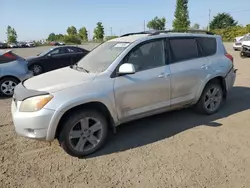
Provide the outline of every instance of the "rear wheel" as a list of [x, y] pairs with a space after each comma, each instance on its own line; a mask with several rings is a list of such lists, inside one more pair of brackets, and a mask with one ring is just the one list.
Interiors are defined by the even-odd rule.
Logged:
[[58, 139], [61, 146], [69, 155], [77, 157], [83, 157], [92, 153], [100, 149], [104, 143], [107, 137], [108, 128], [106, 119], [103, 115], [96, 111], [92, 110], [88, 110], [84, 111], [78, 111], [70, 115], [63, 124]]
[[20, 82], [16, 79], [11, 77], [6, 77], [8, 78], [5, 78], [1, 80], [0, 81], [0, 95], [6, 97], [10, 97], [14, 94], [14, 90], [15, 86]]
[[196, 110], [197, 112], [210, 115], [215, 113], [220, 109], [222, 105], [224, 100], [223, 96], [223, 92], [222, 88], [220, 84], [216, 82], [210, 82], [205, 88], [200, 98], [200, 99], [196, 105]]
[[34, 75], [38, 75], [43, 73], [43, 67], [41, 65], [37, 64], [34, 64], [30, 66], [29, 69], [30, 70], [32, 71]]

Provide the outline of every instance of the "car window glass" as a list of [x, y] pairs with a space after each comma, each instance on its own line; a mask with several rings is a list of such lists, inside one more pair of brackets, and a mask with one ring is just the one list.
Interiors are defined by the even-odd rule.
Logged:
[[214, 38], [204, 37], [200, 37], [202, 38], [197, 38], [197, 40], [202, 50], [203, 57], [204, 56], [209, 56], [215, 54], [217, 50], [216, 39]]
[[67, 48], [68, 53], [72, 53], [77, 51], [76, 50], [72, 48]]
[[55, 55], [60, 53], [60, 50], [58, 49], [56, 49], [52, 51], [48, 54], [52, 55]]
[[179, 38], [177, 39], [170, 39], [169, 43], [172, 51], [173, 59], [174, 62], [182, 61], [191, 59], [196, 58], [200, 55], [198, 55], [198, 50], [197, 45], [195, 39], [189, 38], [187, 39], [183, 38], [184, 39]]
[[131, 52], [125, 60], [124, 62], [133, 64], [135, 67], [136, 71], [140, 71], [154, 68], [165, 65], [164, 47], [162, 39], [158, 41], [150, 42], [142, 45], [138, 47], [131, 51]]

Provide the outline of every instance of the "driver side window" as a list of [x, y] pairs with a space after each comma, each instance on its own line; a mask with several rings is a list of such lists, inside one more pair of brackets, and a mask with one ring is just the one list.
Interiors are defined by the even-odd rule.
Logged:
[[136, 70], [136, 72], [154, 68], [162, 66], [166, 65], [165, 64], [165, 60], [164, 45], [163, 40], [159, 40], [155, 41], [152, 41], [138, 46], [133, 49], [132, 50], [126, 58], [124, 63], [130, 63], [134, 65]]

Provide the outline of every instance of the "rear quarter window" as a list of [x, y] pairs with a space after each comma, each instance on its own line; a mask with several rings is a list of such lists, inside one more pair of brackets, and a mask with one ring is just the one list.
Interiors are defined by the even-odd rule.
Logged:
[[204, 37], [199, 37], [201, 38], [197, 38], [197, 41], [201, 48], [202, 52], [202, 56], [210, 56], [215, 54], [217, 50], [217, 45], [216, 38]]

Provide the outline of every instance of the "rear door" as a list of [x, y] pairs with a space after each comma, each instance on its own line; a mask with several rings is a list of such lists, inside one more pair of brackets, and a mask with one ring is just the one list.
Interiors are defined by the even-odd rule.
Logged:
[[169, 38], [169, 44], [171, 56], [170, 60], [171, 80], [171, 106], [185, 105], [191, 102], [195, 99], [199, 89], [202, 83], [205, 79], [209, 73], [208, 72], [208, 68], [210, 63], [207, 57], [203, 55], [199, 43], [200, 39], [195, 37], [179, 37], [175, 38]]

